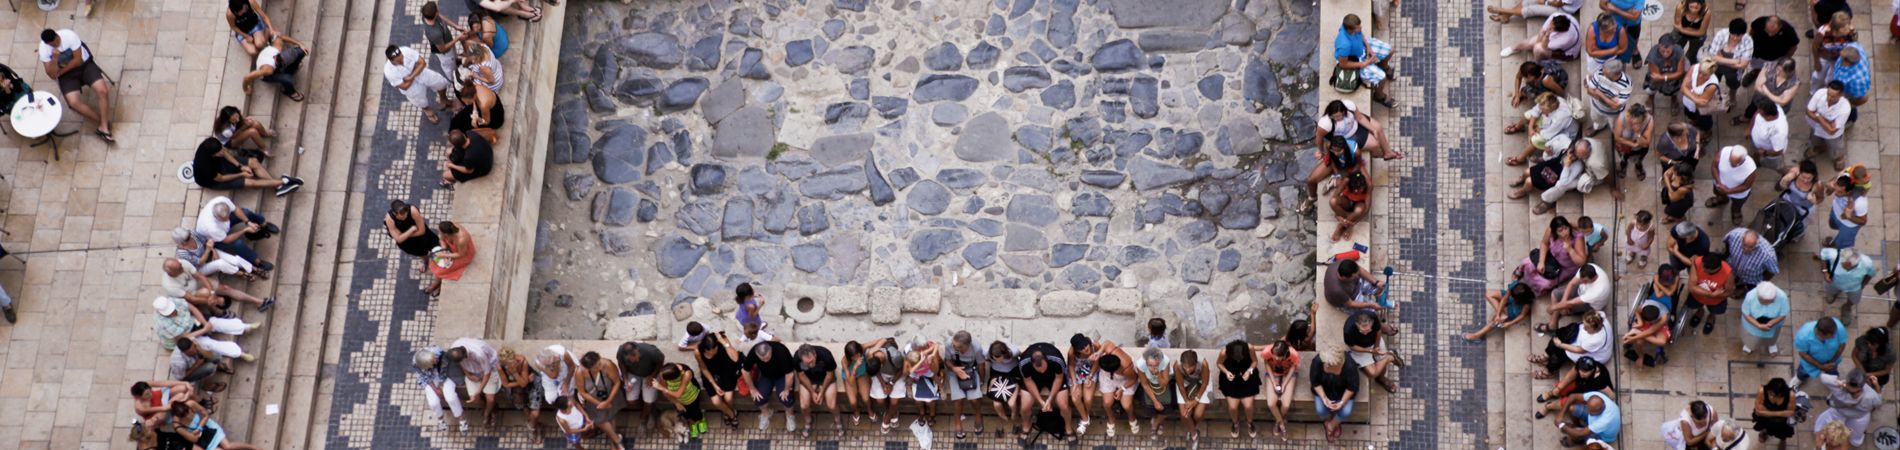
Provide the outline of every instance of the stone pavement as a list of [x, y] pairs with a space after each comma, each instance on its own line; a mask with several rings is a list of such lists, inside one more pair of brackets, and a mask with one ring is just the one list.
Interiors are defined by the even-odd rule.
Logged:
[[[1659, 448], [1657, 424], [1678, 414], [1693, 399], [1705, 400], [1720, 414], [1747, 423], [1757, 387], [1772, 377], [1789, 377], [1794, 358], [1790, 343], [1793, 327], [1783, 330], [1781, 356], [1743, 355], [1738, 349], [1736, 315], [1723, 315], [1713, 335], [1682, 336], [1672, 346], [1670, 364], [1652, 369], [1615, 358], [1618, 401], [1624, 408], [1623, 442], [1617, 448]], [[1861, 44], [1870, 51], [1875, 71], [1874, 100], [1860, 110], [1860, 121], [1848, 134], [1849, 162], [1868, 165], [1878, 183], [1870, 193], [1872, 216], [1857, 247], [1887, 269], [1897, 262], [1886, 253], [1892, 242], [1900, 239], [1900, 227], [1888, 226], [1900, 217], [1900, 179], [1891, 172], [1900, 123], [1890, 117], [1900, 103], [1893, 79], [1900, 74], [1900, 52], [1891, 42], [1885, 23], [1891, 17], [1883, 2], [1853, 1]], [[1493, 337], [1481, 346], [1492, 356], [1486, 366], [1492, 393], [1485, 441], [1488, 447], [1523, 448], [1554, 448], [1557, 435], [1547, 421], [1530, 420], [1531, 398], [1549, 388], [1550, 381], [1531, 380], [1526, 355], [1541, 353], [1545, 340], [1524, 326]], [[1486, 134], [1486, 207], [1489, 212], [1488, 241], [1497, 243], [1482, 276], [1494, 290], [1509, 280], [1509, 271], [1535, 244], [1550, 215], [1530, 215], [1530, 200], [1507, 200], [1508, 185], [1523, 169], [1503, 166], [1500, 155], [1513, 154], [1524, 145], [1524, 136], [1505, 136], [1497, 128]], [[1657, 176], [1661, 173], [1652, 156], [1647, 163], [1648, 181], [1623, 180], [1624, 200], [1615, 202], [1607, 193], [1567, 197], [1551, 212], [1573, 218], [1586, 213], [1602, 224], [1615, 223], [1614, 241], [1592, 262], [1613, 269], [1616, 286], [1611, 323], [1619, 334], [1628, 330], [1628, 302], [1654, 274], [1654, 264], [1640, 269], [1625, 266], [1620, 259], [1626, 224], [1638, 209], [1659, 214]], [[1812, 259], [1822, 240], [1834, 234], [1826, 226], [1825, 205], [1809, 220], [1806, 236], [1781, 251], [1782, 274], [1774, 283], [1789, 291], [1793, 312], [1788, 323], [1794, 327], [1823, 315], [1821, 267]], [[1508, 106], [1511, 72], [1526, 55], [1505, 59], [1485, 57], [1486, 117], [1498, 124], [1519, 118], [1523, 110]], [[1710, 2], [1712, 25], [1723, 26], [1731, 18], [1779, 14], [1800, 29], [1808, 29], [1807, 8], [1798, 2], [1753, 2], [1739, 14], [1730, 2]], [[1790, 140], [1793, 151], [1804, 149], [1808, 132], [1803, 105], [1815, 87], [1807, 83], [1809, 43], [1805, 38], [1795, 57], [1803, 81], [1790, 117]], [[1495, 55], [1502, 47], [1534, 33], [1537, 23], [1485, 24], [1486, 46], [1481, 55]], [[1871, 327], [1884, 324], [1891, 298], [1876, 298], [1870, 294], [1850, 329], [1855, 338]], [[1639, 78], [1636, 99], [1656, 107], [1658, 128], [1683, 118], [1677, 98], [1652, 98], [1641, 92]], [[1697, 205], [1689, 219], [1718, 235], [1732, 228], [1725, 215]], [[1745, 143], [1740, 127], [1727, 125], [1729, 115], [1720, 116], [1709, 149]], [[1461, 330], [1473, 329], [1487, 313], [1477, 293], [1458, 299], [1473, 311]], [[1669, 28], [1666, 20], [1646, 23], [1641, 42], [1645, 51]], [[1773, 183], [1780, 173], [1764, 169], [1755, 192], [1776, 192]], [[1892, 426], [1896, 412], [1889, 406], [1875, 413], [1874, 427]], [[1696, 196], [1705, 199], [1711, 182], [1705, 170], [1696, 174]], [[1748, 205], [1747, 220], [1773, 196], [1755, 194]], [[1793, 442], [1804, 447], [1811, 445], [1810, 424], [1803, 424]], [[1580, 63], [1571, 63], [1573, 93], [1584, 85]], [[1595, 2], [1587, 2], [1580, 17], [1591, 18], [1599, 11]], [[1824, 177], [1839, 170], [1823, 159], [1817, 161]], [[1807, 391], [1818, 396], [1826, 391], [1810, 382]], [[1673, 17], [1675, 4], [1668, 3], [1663, 17]], [[1667, 255], [1658, 247], [1651, 255]]]

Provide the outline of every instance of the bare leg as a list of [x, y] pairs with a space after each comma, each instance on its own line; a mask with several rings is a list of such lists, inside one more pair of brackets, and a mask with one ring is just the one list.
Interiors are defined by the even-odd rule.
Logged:
[[68, 106], [76, 113], [82, 116], [84, 119], [96, 122], [101, 122], [100, 117], [97, 112], [84, 102], [83, 94], [79, 91], [76, 91], [63, 94]]
[[96, 99], [96, 106], [98, 110], [98, 115], [97, 119], [100, 123], [98, 130], [107, 134], [111, 134], [111, 98], [112, 94], [110, 84], [103, 79], [91, 83]]

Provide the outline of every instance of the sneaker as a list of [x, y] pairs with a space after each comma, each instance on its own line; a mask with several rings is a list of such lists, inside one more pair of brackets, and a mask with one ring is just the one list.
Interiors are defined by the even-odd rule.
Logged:
[[9, 324], [16, 323], [17, 319], [15, 310], [11, 307], [0, 308], [0, 314]]
[[275, 191], [275, 196], [280, 197], [287, 195], [300, 189], [304, 184], [302, 180], [295, 177], [282, 176], [283, 183]]
[[1745, 354], [1752, 354], [1753, 350], [1750, 346], [1744, 344], [1744, 345], [1741, 346], [1741, 351]]
[[470, 426], [466, 420], [460, 422], [458, 429], [458, 431], [462, 432], [466, 432], [470, 431]]
[[1515, 47], [1507, 47], [1500, 51], [1499, 56], [1501, 58], [1508, 58], [1516, 53]]
[[245, 330], [250, 331], [255, 330], [261, 327], [263, 325], [260, 323], [251, 323], [245, 325]]
[[255, 356], [251, 354], [246, 353], [239, 356], [239, 359], [246, 362], [253, 362], [256, 360]]
[[1714, 327], [1714, 320], [1710, 320], [1706, 321], [1702, 324], [1702, 335], [1708, 335], [1713, 333]]
[[437, 427], [437, 431], [446, 432], [448, 429], [448, 425], [446, 421], [439, 422]]
[[768, 425], [773, 415], [773, 412], [771, 408], [762, 408], [758, 429], [764, 431], [768, 429]]
[[785, 423], [785, 427], [788, 432], [796, 430], [796, 415], [788, 414]]
[[1779, 351], [1778, 345], [1771, 345], [1768, 349], [1768, 355], [1778, 355]]
[[273, 308], [277, 301], [274, 297], [269, 297], [264, 299], [262, 303], [258, 306], [259, 311], [266, 312], [270, 311]]

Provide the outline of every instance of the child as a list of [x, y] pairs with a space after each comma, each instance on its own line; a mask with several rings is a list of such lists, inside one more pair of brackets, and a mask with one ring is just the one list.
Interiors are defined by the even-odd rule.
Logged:
[[1629, 226], [1626, 236], [1625, 249], [1625, 264], [1633, 264], [1637, 267], [1645, 267], [1649, 260], [1650, 247], [1654, 237], [1652, 222], [1653, 216], [1648, 210], [1640, 210], [1635, 214], [1633, 222]]
[[912, 398], [916, 403], [921, 416], [919, 421], [926, 426], [933, 426], [936, 413], [936, 402], [939, 398], [937, 370], [938, 356], [938, 343], [920, 338], [916, 338], [909, 345], [910, 351], [905, 357], [907, 365]]
[[1595, 224], [1593, 219], [1588, 216], [1581, 216], [1576, 223], [1576, 229], [1585, 233], [1585, 241], [1591, 255], [1595, 255], [1603, 245], [1607, 243], [1607, 238], [1610, 231], [1606, 226], [1599, 224]]
[[566, 396], [556, 398], [553, 404], [557, 410], [556, 421], [564, 432], [568, 448], [579, 450], [584, 449], [581, 445], [582, 434], [591, 429], [593, 425], [587, 414]]
[[1164, 319], [1158, 317], [1149, 319], [1147, 326], [1148, 334], [1147, 336], [1146, 347], [1151, 348], [1170, 348], [1171, 344], [1166, 334], [1167, 328], [1167, 324]]
[[678, 350], [684, 352], [690, 352], [697, 348], [699, 341], [707, 336], [707, 331], [703, 325], [696, 321], [691, 321], [686, 326], [685, 334], [682, 336], [677, 344]]
[[760, 313], [762, 302], [750, 283], [740, 283], [735, 289], [735, 298], [738, 303], [738, 308], [735, 312], [735, 318], [741, 326], [756, 325], [764, 326], [763, 318]]
[[1478, 330], [1468, 333], [1464, 337], [1469, 341], [1480, 341], [1490, 332], [1510, 327], [1521, 322], [1529, 315], [1524, 312], [1529, 309], [1536, 296], [1533, 290], [1526, 284], [1513, 281], [1508, 288], [1486, 294], [1487, 303], [1496, 311], [1485, 325]]

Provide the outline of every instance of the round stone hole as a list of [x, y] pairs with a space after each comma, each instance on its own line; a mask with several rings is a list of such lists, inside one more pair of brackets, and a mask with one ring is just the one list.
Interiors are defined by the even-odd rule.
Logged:
[[799, 313], [808, 313], [813, 311], [813, 309], [817, 307], [816, 301], [809, 297], [801, 297], [796, 302], [795, 307]]

